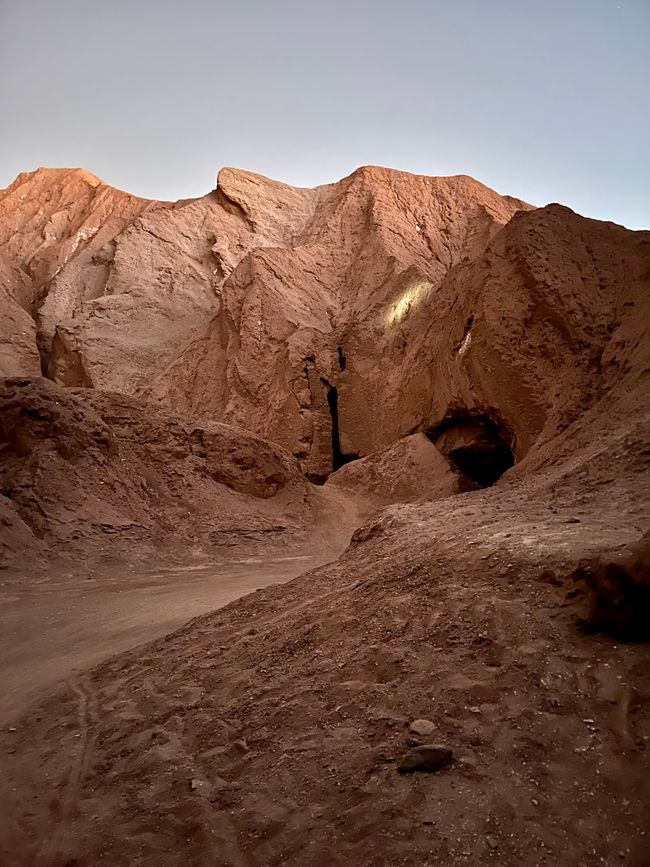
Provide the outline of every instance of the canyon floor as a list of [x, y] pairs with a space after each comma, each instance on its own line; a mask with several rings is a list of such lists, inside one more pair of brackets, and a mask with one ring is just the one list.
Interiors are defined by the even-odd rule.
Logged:
[[[650, 649], [584, 631], [578, 626], [589, 599], [572, 566], [587, 561], [608, 542], [619, 546], [638, 537], [645, 519], [641, 509], [610, 509], [596, 491], [577, 505], [573, 497], [531, 504], [530, 491], [514, 494], [493, 489], [417, 507], [398, 507], [367, 525], [342, 558], [285, 583], [273, 584], [88, 670], [69, 671], [65, 684], [1, 730], [4, 865], [186, 864], [265, 865], [577, 864], [647, 864], [647, 836]], [[225, 572], [228, 588], [208, 586], [225, 575], [211, 570], [196, 581], [177, 572], [134, 579], [126, 609], [138, 599], [173, 622], [241, 590], [243, 582], [283, 581], [300, 566], [277, 563], [251, 575], [248, 565]], [[118, 621], [89, 641], [73, 642], [73, 655], [54, 660], [59, 673], [107, 652], [109, 638], [129, 644], [164, 631], [165, 625], [141, 622], [136, 631], [121, 632]], [[436, 774], [398, 774], [400, 758], [411, 745], [434, 741], [453, 749], [453, 764]], [[126, 608], [113, 597], [123, 580], [97, 594], [92, 606], [107, 602], [107, 617]], [[87, 600], [70, 604], [67, 617], [86, 607], [80, 630], [92, 624]], [[32, 673], [44, 685], [40, 638]], [[431, 723], [427, 738], [410, 729], [418, 718]]]
[[2, 697], [0, 724], [7, 725], [33, 702], [67, 681], [75, 674], [115, 654], [171, 632], [191, 618], [223, 606], [241, 596], [271, 584], [284, 583], [311, 566], [317, 558], [296, 554], [265, 561], [258, 557], [219, 563], [139, 569], [122, 565], [77, 571], [60, 571], [45, 577], [25, 573], [15, 577], [5, 575], [0, 583], [1, 626], [0, 645], [0, 690]]

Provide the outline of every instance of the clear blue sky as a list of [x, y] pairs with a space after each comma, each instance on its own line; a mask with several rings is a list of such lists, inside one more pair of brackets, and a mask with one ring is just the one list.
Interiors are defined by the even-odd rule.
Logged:
[[236, 165], [297, 185], [310, 186], [338, 179], [362, 164], [381, 164], [426, 175], [468, 173], [498, 190], [540, 204], [559, 200], [583, 214], [639, 228], [650, 228], [650, 0], [343, 0], [25, 0], [0, 0], [0, 117], [0, 188], [21, 171], [46, 166], [83, 166], [117, 187], [148, 197], [176, 199], [208, 192], [221, 165]]

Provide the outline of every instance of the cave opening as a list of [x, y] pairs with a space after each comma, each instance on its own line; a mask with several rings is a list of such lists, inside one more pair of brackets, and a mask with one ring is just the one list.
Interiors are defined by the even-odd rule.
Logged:
[[331, 420], [332, 471], [335, 471], [341, 467], [359, 457], [358, 453], [344, 453], [341, 448], [340, 439], [339, 416], [339, 398], [337, 388], [328, 384], [327, 399]]
[[428, 430], [426, 434], [448, 460], [454, 469], [461, 473], [480, 488], [491, 487], [516, 462], [511, 445], [511, 438], [507, 431], [492, 418], [484, 414], [462, 410], [451, 413], [438, 425]]

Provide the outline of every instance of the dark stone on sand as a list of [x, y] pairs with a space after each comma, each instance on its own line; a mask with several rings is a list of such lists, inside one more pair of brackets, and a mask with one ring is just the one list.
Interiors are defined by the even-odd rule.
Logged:
[[453, 754], [451, 749], [447, 747], [438, 745], [420, 745], [408, 750], [403, 756], [398, 766], [399, 773], [412, 773], [417, 771], [430, 772], [435, 772], [440, 770], [448, 765], [452, 762]]

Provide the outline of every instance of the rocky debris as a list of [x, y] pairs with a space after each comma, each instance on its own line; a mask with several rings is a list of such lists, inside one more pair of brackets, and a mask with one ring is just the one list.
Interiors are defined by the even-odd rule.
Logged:
[[650, 533], [646, 533], [639, 541], [630, 545], [612, 559], [598, 557], [592, 563], [581, 564], [573, 573], [572, 578], [584, 580], [590, 591], [589, 610], [583, 622], [586, 629], [608, 633], [620, 640], [650, 640]]
[[445, 746], [424, 744], [409, 749], [402, 757], [398, 765], [398, 771], [403, 774], [412, 773], [417, 771], [430, 772], [436, 772], [451, 764], [453, 757], [453, 753], [451, 749]]
[[436, 727], [434, 723], [429, 720], [423, 719], [416, 719], [411, 722], [409, 726], [409, 731], [412, 733], [422, 737], [426, 737], [430, 735], [434, 732]]
[[[644, 531], [650, 494], [646, 391], [634, 388], [635, 370], [552, 441], [539, 445], [497, 485], [439, 500], [390, 506], [378, 513], [340, 558], [284, 586], [249, 595], [154, 642], [108, 660], [87, 675], [91, 749], [68, 822], [63, 860], [165, 865], [236, 863], [244, 840], [247, 860], [260, 863], [317, 864], [327, 852], [327, 863], [424, 865], [434, 848], [441, 863], [487, 863], [496, 857], [502, 867], [537, 867], [541, 862], [584, 865], [586, 855], [610, 864], [624, 849], [643, 864], [649, 781], [647, 743], [650, 732], [650, 645], [616, 642], [576, 630], [574, 601], [565, 602], [565, 587], [543, 580], [545, 573], [570, 575], [574, 566], [635, 543]], [[18, 722], [18, 733], [0, 736], [0, 751], [9, 745], [0, 782], [5, 852], [28, 859], [45, 844], [56, 802], [78, 757], [80, 695], [67, 689]], [[414, 712], [436, 707], [434, 743], [454, 746], [453, 773], [402, 775], [395, 771]], [[195, 777], [211, 781], [210, 796], [198, 798], [184, 782]], [[156, 740], [149, 750], [138, 747], [143, 731]], [[195, 703], [181, 699], [190, 687], [202, 698]], [[233, 742], [243, 736], [251, 749], [244, 753]], [[579, 505], [580, 524], [565, 523]]]

